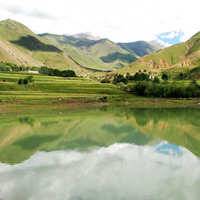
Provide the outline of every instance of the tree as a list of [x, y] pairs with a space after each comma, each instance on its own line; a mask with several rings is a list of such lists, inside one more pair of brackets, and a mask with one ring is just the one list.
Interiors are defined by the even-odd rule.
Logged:
[[114, 77], [113, 83], [116, 84], [122, 82], [125, 84], [129, 83], [127, 82], [129, 81], [125, 78], [124, 77], [123, 75], [119, 74], [115, 79]]
[[18, 84], [22, 84], [23, 83], [23, 79], [21, 77], [18, 81]]
[[168, 74], [164, 73], [163, 75], [162, 73], [162, 80], [167, 81], [169, 79]]
[[105, 78], [101, 80], [101, 83], [110, 83], [110, 79], [106, 78]]
[[155, 76], [153, 80], [153, 83], [159, 83], [160, 82], [159, 78]]

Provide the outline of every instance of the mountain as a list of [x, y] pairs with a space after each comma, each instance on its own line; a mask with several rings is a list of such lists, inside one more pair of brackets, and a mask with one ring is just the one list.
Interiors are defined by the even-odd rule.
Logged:
[[160, 48], [159, 44], [141, 41], [133, 43], [121, 43], [117, 44], [107, 39], [101, 39], [92, 37], [91, 33], [85, 33], [77, 34], [74, 36], [48, 34], [48, 33], [37, 35], [30, 30], [29, 28], [18, 22], [9, 19], [0, 22], [0, 61], [14, 63], [18, 65], [38, 66], [47, 66], [53, 68], [59, 68], [60, 70], [67, 69], [73, 70], [79, 75], [84, 75], [93, 72], [107, 72], [116, 70], [128, 65], [144, 54], [154, 51]]
[[34, 33], [27, 27], [22, 24], [12, 20], [5, 20], [0, 22], [0, 46], [1, 52], [0, 57], [1, 61], [8, 62], [12, 62], [16, 64], [30, 65], [35, 66], [40, 66], [45, 65], [49, 67], [63, 69], [70, 69], [75, 71], [79, 74], [88, 72], [89, 71], [78, 64], [72, 59], [71, 59], [67, 53], [61, 50], [47, 41], [40, 37]]
[[111, 68], [104, 63], [101, 59], [91, 54], [87, 51], [88, 48], [95, 43], [96, 43], [96, 41], [83, 38], [76, 38], [72, 36], [60, 35], [50, 34], [46, 33], [44, 34], [40, 34], [39, 36], [43, 38], [49, 42], [53, 44], [63, 51], [65, 52], [74, 60], [80, 65], [92, 70], [103, 71], [111, 71]]
[[128, 72], [132, 74], [133, 74], [139, 71], [142, 72], [147, 72], [149, 71], [157, 73], [162, 69], [163, 70], [171, 70], [169, 69], [177, 70], [182, 71], [180, 70], [185, 70], [190, 71], [191, 69], [200, 65], [200, 32], [196, 34], [187, 41], [179, 44], [174, 45], [156, 52], [156, 53], [149, 54], [140, 58], [134, 62], [127, 66], [117, 71], [120, 73], [124, 74]]
[[94, 44], [90, 46], [87, 50], [89, 52], [93, 55], [99, 57], [105, 63], [109, 66], [115, 69], [120, 68], [136, 60], [137, 58], [129, 53], [129, 52], [121, 48], [120, 46], [113, 42], [107, 39], [101, 39]]
[[161, 45], [154, 41], [136, 41], [138, 42], [124, 43], [117, 43], [120, 47], [126, 50], [130, 53], [138, 58], [148, 54], [157, 52], [157, 51], [162, 49], [166, 47], [162, 45]]
[[44, 38], [46, 40], [53, 44], [64, 51], [79, 64], [86, 67], [86, 68], [99, 70], [104, 71], [113, 71], [113, 70], [121, 68], [131, 63], [137, 59], [136, 57], [132, 55], [127, 51], [123, 49], [118, 45], [111, 41], [107, 39], [94, 40], [90, 40], [85, 38], [79, 38], [71, 36], [50, 34], [46, 33], [47, 34], [40, 34], [39, 36]]

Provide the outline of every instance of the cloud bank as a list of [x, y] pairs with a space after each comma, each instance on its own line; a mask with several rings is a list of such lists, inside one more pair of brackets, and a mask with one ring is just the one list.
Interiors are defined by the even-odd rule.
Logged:
[[139, 40], [156, 40], [158, 35], [168, 32], [174, 33], [178, 31], [182, 31], [184, 35], [180, 38], [183, 42], [188, 39], [193, 35], [200, 30], [199, 13], [200, 1], [198, 0], [183, 1], [179, 0], [168, 0], [167, 2], [163, 0], [142, 0], [138, 1], [126, 0], [100, 0], [91, 1], [93, 0], [60, 0], [54, 1], [40, 0], [29, 0], [31, 1], [20, 0], [16, 1], [10, 0], [5, 1], [1, 0], [0, 17], [0, 21], [9, 18], [25, 24], [37, 33], [41, 33], [48, 32], [58, 34], [67, 34], [73, 35], [79, 33], [91, 32], [95, 35], [107, 38], [115, 42], [131, 42]]

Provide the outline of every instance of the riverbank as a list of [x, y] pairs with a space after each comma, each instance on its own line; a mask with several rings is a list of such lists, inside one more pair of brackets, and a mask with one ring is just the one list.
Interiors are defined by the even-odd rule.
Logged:
[[59, 109], [68, 108], [68, 109], [76, 107], [83, 107], [98, 106], [119, 105], [123, 105], [144, 106], [180, 106], [197, 105], [200, 101], [200, 99], [168, 99], [152, 98], [136, 97], [128, 99], [126, 98], [121, 97], [115, 98], [109, 97], [103, 102], [102, 98], [83, 98], [65, 99], [57, 98], [59, 99], [39, 100], [30, 99], [28, 100], [1, 100], [0, 103], [0, 113], [10, 112], [11, 111], [15, 111], [38, 110]]

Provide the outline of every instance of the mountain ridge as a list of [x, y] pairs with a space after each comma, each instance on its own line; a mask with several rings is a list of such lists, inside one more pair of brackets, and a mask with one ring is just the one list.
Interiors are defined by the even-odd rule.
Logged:
[[177, 44], [171, 46], [154, 53], [146, 55], [140, 58], [134, 62], [129, 65], [128, 65], [121, 69], [117, 70], [118, 73], [120, 73], [124, 74], [128, 72], [132, 74], [133, 74], [137, 72], [144, 72], [153, 71], [155, 72], [159, 70], [167, 70], [173, 68], [179, 68], [181, 67], [183, 69], [187, 68], [189, 70], [200, 65], [200, 32], [198, 32], [185, 42]]

